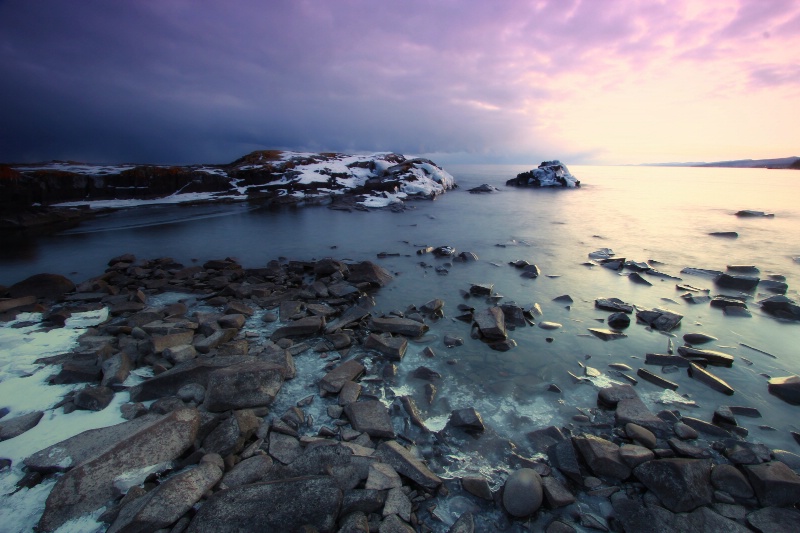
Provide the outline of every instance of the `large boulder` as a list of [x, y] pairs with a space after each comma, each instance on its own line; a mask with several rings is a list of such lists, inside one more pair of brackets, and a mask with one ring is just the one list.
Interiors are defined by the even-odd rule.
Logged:
[[214, 412], [270, 405], [280, 389], [283, 382], [285, 369], [281, 366], [269, 362], [254, 361], [240, 363], [216, 370], [209, 375], [205, 397], [205, 407], [210, 411]]
[[188, 533], [258, 531], [296, 531], [308, 525], [320, 531], [334, 531], [343, 495], [332, 476], [309, 476], [240, 486], [217, 492], [203, 504], [195, 516], [188, 529]]
[[36, 274], [11, 286], [8, 290], [10, 298], [18, 298], [28, 296], [53, 300], [60, 299], [64, 294], [75, 291], [75, 284], [70, 280], [62, 275], [54, 274]]
[[393, 277], [386, 269], [369, 261], [362, 262], [349, 265], [349, 275], [347, 279], [351, 283], [360, 283], [365, 282], [379, 287], [383, 287], [391, 281]]
[[518, 174], [516, 178], [509, 179], [506, 184], [512, 186], [551, 187], [561, 187], [572, 188], [580, 186], [580, 182], [572, 175], [564, 164], [557, 160], [542, 162], [536, 169]]
[[39, 531], [54, 531], [68, 521], [96, 510], [118, 495], [114, 482], [122, 476], [173, 460], [183, 454], [194, 442], [200, 423], [200, 413], [194, 409], [179, 409], [156, 419], [139, 428], [125, 439], [98, 450], [97, 454], [74, 467], [57, 481], [46, 501], [45, 508], [38, 525]]
[[793, 376], [777, 377], [771, 378], [768, 383], [768, 391], [772, 394], [791, 404], [800, 405], [800, 376], [792, 375]]
[[710, 504], [713, 500], [713, 491], [710, 478], [711, 472], [711, 461], [700, 459], [668, 458], [649, 461], [637, 466], [633, 472], [635, 477], [657, 496], [664, 506], [672, 512], [687, 512], [703, 505]]
[[237, 364], [257, 361], [254, 357], [232, 356], [212, 358], [196, 359], [178, 365], [166, 371], [135, 386], [130, 389], [130, 398], [132, 402], [153, 400], [166, 396], [173, 396], [184, 386], [188, 384], [199, 384], [206, 388], [210, 375], [218, 369]]
[[519, 518], [523, 518], [531, 515], [537, 511], [541, 505], [543, 498], [543, 494], [542, 479], [535, 470], [527, 468], [522, 468], [512, 473], [506, 481], [503, 490], [503, 505], [507, 512], [513, 516]]

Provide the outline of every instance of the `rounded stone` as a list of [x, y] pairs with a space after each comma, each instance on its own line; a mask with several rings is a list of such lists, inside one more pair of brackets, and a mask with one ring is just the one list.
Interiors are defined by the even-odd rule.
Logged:
[[657, 441], [655, 435], [649, 430], [637, 424], [631, 422], [626, 424], [625, 429], [628, 438], [637, 442], [646, 448], [653, 449], [656, 447]]
[[538, 510], [542, 503], [543, 497], [543, 491], [541, 478], [537, 472], [532, 469], [526, 468], [522, 468], [512, 473], [506, 481], [503, 494], [503, 505], [508, 513], [515, 517], [521, 518], [529, 516]]
[[742, 498], [748, 498], [752, 497], [754, 493], [752, 487], [742, 472], [734, 466], [729, 464], [720, 464], [715, 466], [711, 472], [711, 483], [716, 489], [724, 491], [735, 497]]

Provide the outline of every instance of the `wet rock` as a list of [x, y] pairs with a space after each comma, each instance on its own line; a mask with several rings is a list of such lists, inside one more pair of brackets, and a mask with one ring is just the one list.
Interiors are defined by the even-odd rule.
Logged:
[[284, 377], [284, 371], [282, 367], [268, 362], [255, 361], [236, 364], [216, 370], [209, 375], [206, 387], [205, 401], [204, 406], [210, 411], [219, 412], [234, 409], [242, 409], [270, 405], [281, 388]]
[[623, 480], [630, 476], [631, 470], [629, 466], [621, 459], [619, 451], [619, 446], [609, 441], [589, 434], [578, 437], [573, 437], [573, 442], [594, 474], [600, 477], [606, 477]]
[[[125, 531], [152, 531], [169, 526], [189, 511], [196, 502], [222, 478], [222, 471], [215, 462], [204, 457], [200, 464], [172, 476], [153, 490], [124, 506], [116, 519], [108, 530], [108, 533], [117, 533]], [[218, 462], [222, 465], [222, 459], [217, 456]]]
[[712, 436], [725, 437], [730, 437], [730, 432], [725, 429], [705, 421], [696, 418], [683, 416], [681, 419], [682, 423], [698, 431]]
[[485, 430], [481, 415], [473, 408], [469, 406], [469, 408], [458, 409], [451, 412], [448, 422], [448, 426], [459, 428], [469, 432], [481, 432]]
[[686, 457], [698, 459], [707, 458], [710, 456], [710, 452], [706, 449], [688, 443], [682, 440], [675, 438], [670, 438], [667, 442], [669, 446], [675, 453], [677, 455], [681, 457]]
[[679, 355], [691, 361], [698, 362], [704, 365], [710, 365], [728, 367], [732, 366], [734, 359], [731, 355], [718, 351], [694, 348], [689, 346], [679, 346], [678, 351]]
[[320, 388], [331, 393], [339, 393], [344, 384], [350, 381], [353, 381], [363, 374], [365, 370], [364, 366], [359, 362], [355, 360], [350, 360], [341, 364], [326, 374], [319, 382]]
[[795, 405], [800, 405], [800, 377], [796, 375], [780, 377], [771, 378], [768, 383], [768, 391], [772, 394], [789, 403]]
[[350, 275], [346, 277], [350, 283], [356, 284], [365, 282], [377, 287], [382, 287], [388, 284], [394, 277], [384, 268], [376, 264], [369, 261], [363, 261], [363, 262], [352, 264], [348, 266]]
[[794, 533], [797, 529], [797, 524], [800, 523], [800, 512], [794, 509], [774, 507], [767, 507], [749, 513], [746, 518], [747, 523], [753, 528], [760, 533]]
[[622, 312], [618, 312], [610, 315], [607, 319], [607, 323], [609, 327], [618, 330], [627, 328], [630, 324], [630, 318], [627, 313]]
[[648, 364], [662, 366], [671, 366], [687, 368], [689, 367], [690, 361], [682, 356], [663, 354], [657, 354], [649, 353], [646, 354], [645, 363]]
[[760, 279], [756, 276], [740, 275], [734, 274], [722, 273], [714, 280], [716, 285], [721, 287], [747, 291], [756, 287], [759, 283]]
[[640, 275], [638, 272], [633, 272], [628, 275], [629, 280], [634, 283], [648, 286], [652, 286], [652, 283], [651, 283]]
[[682, 422], [676, 422], [673, 427], [673, 429], [677, 437], [683, 440], [689, 440], [698, 438], [698, 432], [693, 428]]
[[273, 431], [270, 435], [269, 444], [269, 454], [276, 460], [285, 465], [291, 464], [303, 453], [300, 441], [296, 438], [290, 435]]
[[10, 297], [14, 299], [29, 296], [50, 300], [57, 300], [67, 293], [75, 291], [75, 284], [70, 280], [62, 275], [54, 274], [35, 274], [9, 287], [7, 292]]
[[712, 389], [727, 395], [734, 395], [734, 389], [729, 385], [725, 381], [699, 366], [693, 363], [692, 362], [687, 370], [689, 376], [707, 385]]
[[542, 478], [541, 479], [542, 487], [544, 495], [550, 508], [554, 509], [570, 505], [576, 501], [575, 496], [565, 487], [563, 483], [556, 478], [551, 476], [547, 476]]
[[636, 316], [638, 320], [647, 324], [654, 329], [662, 331], [670, 331], [679, 325], [683, 317], [682, 315], [665, 309], [656, 308], [649, 310], [643, 310], [637, 311]]
[[410, 479], [421, 486], [427, 489], [436, 489], [443, 481], [418, 459], [412, 455], [409, 451], [394, 440], [382, 442], [376, 450], [375, 456], [384, 462], [389, 464], [400, 474]]
[[82, 462], [58, 480], [48, 498], [38, 527], [43, 531], [53, 531], [71, 519], [92, 512], [116, 496], [115, 481], [121, 475], [177, 458], [193, 444], [199, 425], [199, 413], [192, 409], [182, 409], [151, 421], [147, 425], [138, 427], [137, 431], [121, 442], [114, 442], [98, 451], [97, 455]]
[[739, 469], [732, 465], [726, 464], [715, 465], [711, 473], [711, 481], [713, 485], [717, 490], [721, 490], [729, 494], [735, 498], [740, 498], [744, 499], [751, 498], [754, 494], [753, 488], [747, 480], [745, 476]]
[[710, 234], [708, 235], [713, 236], [727, 238], [731, 238], [733, 239], [738, 238], [739, 234], [737, 232], [733, 231], [719, 231], [715, 232], [708, 233]]
[[392, 515], [396, 515], [403, 520], [407, 522], [411, 517], [411, 502], [400, 487], [390, 489], [387, 493], [386, 499], [382, 513], [384, 518]]
[[364, 344], [364, 348], [378, 351], [392, 361], [401, 361], [405, 354], [408, 346], [408, 341], [403, 337], [392, 337], [389, 333], [380, 335], [374, 333], [369, 335]]
[[608, 329], [596, 328], [588, 328], [588, 331], [598, 338], [605, 341], [614, 340], [628, 337], [627, 335], [622, 333], [613, 331]]
[[274, 331], [270, 338], [274, 342], [284, 338], [312, 336], [320, 332], [325, 325], [324, 318], [319, 316], [308, 316], [291, 322], [284, 326], [280, 327]]
[[469, 512], [465, 512], [457, 519], [449, 529], [447, 533], [474, 533], [475, 529], [474, 519], [473, 514]]
[[493, 292], [493, 284], [473, 284], [470, 286], [469, 293], [470, 295], [479, 296], [491, 296]]
[[[639, 437], [648, 443], [652, 443], [656, 436], [666, 436], [669, 432], [669, 425], [651, 412], [638, 396], [633, 398], [625, 398], [618, 401], [615, 414], [615, 420], [617, 425], [625, 425], [632, 424]], [[653, 438], [641, 431], [636, 430], [635, 426], [638, 426], [648, 432], [653, 433]], [[655, 446], [647, 446], [652, 449]]]
[[679, 388], [678, 384], [668, 380], [649, 371], [643, 368], [639, 368], [637, 371], [637, 375], [649, 382], [660, 387], [671, 390], [675, 390]]
[[629, 439], [630, 439], [650, 449], [654, 449], [656, 446], [656, 436], [649, 430], [635, 423], [630, 422], [625, 424], [625, 431]]
[[429, 329], [427, 325], [411, 319], [395, 317], [379, 318], [381, 317], [373, 317], [370, 321], [370, 329], [380, 332], [396, 334], [402, 335], [413, 338], [421, 336]]
[[779, 461], [787, 465], [788, 467], [796, 472], [800, 471], [800, 455], [795, 454], [791, 452], [783, 450], [772, 450], [772, 457], [777, 461]]
[[402, 482], [398, 474], [391, 465], [377, 462], [370, 465], [365, 489], [384, 490], [402, 487]]
[[538, 325], [541, 329], [550, 330], [559, 329], [563, 327], [562, 324], [554, 322], [548, 321], [542, 321], [538, 323]]
[[468, 192], [473, 193], [487, 193], [498, 192], [499, 189], [491, 185], [487, 184], [483, 184], [473, 188], [468, 189]]
[[601, 389], [598, 393], [598, 404], [605, 407], [612, 408], [616, 408], [620, 400], [634, 398], [638, 398], [638, 395], [635, 389], [630, 385], [624, 384], [626, 385], [615, 385]]
[[4, 418], [0, 423], [0, 441], [8, 440], [16, 437], [22, 434], [36, 426], [44, 415], [44, 411], [34, 411], [34, 412], [8, 419]]
[[479, 476], [469, 476], [461, 478], [461, 484], [463, 489], [467, 492], [475, 496], [489, 501], [493, 501], [493, 495], [488, 482], [483, 476], [477, 475]]
[[710, 482], [711, 462], [707, 460], [674, 458], [651, 460], [633, 469], [634, 476], [656, 495], [665, 507], [672, 512], [686, 512], [701, 506], [710, 504], [713, 500], [713, 493]]
[[533, 469], [523, 468], [512, 473], [505, 482], [502, 501], [504, 507], [508, 513], [517, 518], [523, 518], [531, 515], [539, 509], [543, 500], [543, 490], [541, 477]]
[[[211, 421], [205, 421], [213, 428], [203, 440], [202, 445], [205, 450], [210, 453], [217, 453], [224, 457], [233, 453], [237, 453], [243, 449], [244, 443], [258, 428], [259, 420], [250, 409], [232, 412], [214, 427], [212, 422], [219, 419], [213, 417]], [[201, 430], [208, 431], [207, 426], [203, 426]]]
[[690, 344], [704, 344], [713, 341], [718, 340], [717, 338], [707, 334], [703, 333], [688, 333], [683, 335], [684, 341]]
[[751, 317], [752, 315], [748, 310], [742, 307], [727, 306], [722, 310], [726, 316], [737, 317]]
[[623, 301], [617, 298], [600, 298], [595, 300], [595, 306], [596, 308], [613, 312], [619, 312], [629, 314], [633, 313], [634, 309], [634, 306]]
[[111, 388], [102, 386], [96, 387], [87, 387], [77, 392], [73, 399], [75, 406], [79, 409], [95, 411], [101, 411], [110, 404], [114, 396], [114, 392]]
[[[187, 531], [191, 533], [198, 533], [207, 531], [224, 532], [247, 531], [295, 531], [304, 526], [311, 526], [321, 531], [335, 531], [336, 522], [343, 495], [332, 476], [309, 476], [242, 486], [220, 491], [211, 496], [198, 511]], [[263, 504], [270, 501], [270, 505]]]
[[373, 437], [393, 438], [395, 434], [388, 411], [385, 405], [378, 400], [368, 400], [349, 404], [344, 407], [345, 413], [350, 421], [353, 428], [360, 432], [364, 432]]
[[265, 480], [274, 467], [274, 463], [272, 459], [269, 455], [254, 455], [254, 456], [244, 460], [235, 466], [225, 474], [222, 480], [223, 484], [230, 488], [247, 485]]
[[619, 450], [620, 457], [625, 464], [632, 469], [643, 463], [654, 459], [655, 455], [651, 450], [642, 446], [629, 444], [623, 444]]
[[769, 280], [764, 280], [762, 279], [759, 283], [759, 288], [770, 292], [783, 295], [787, 292], [788, 288], [788, 284], [783, 281]]
[[502, 309], [498, 307], [491, 307], [474, 313], [473, 318], [475, 324], [483, 337], [488, 340], [505, 340], [507, 336], [505, 325], [505, 319]]
[[749, 481], [755, 492], [761, 507], [775, 506], [782, 507], [792, 506], [800, 502], [800, 477], [787, 466], [779, 461], [774, 461], [757, 465], [751, 465], [743, 467]]
[[547, 453], [551, 463], [563, 473], [567, 477], [579, 484], [583, 483], [582, 475], [576, 451], [572, 439], [565, 439], [549, 447]]

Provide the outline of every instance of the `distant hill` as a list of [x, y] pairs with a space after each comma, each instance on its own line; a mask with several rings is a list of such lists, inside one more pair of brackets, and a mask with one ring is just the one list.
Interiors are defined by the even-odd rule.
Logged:
[[796, 169], [800, 170], [800, 157], [796, 156], [779, 158], [769, 159], [747, 159], [727, 161], [709, 162], [695, 162], [646, 164], [642, 166], [669, 166], [692, 167], [715, 167], [738, 168], [758, 168], [781, 169]]

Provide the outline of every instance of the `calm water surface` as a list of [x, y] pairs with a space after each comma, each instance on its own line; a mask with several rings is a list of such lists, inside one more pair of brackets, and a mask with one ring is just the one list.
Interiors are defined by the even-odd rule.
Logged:
[[[635, 167], [571, 167], [584, 186], [576, 190], [520, 190], [505, 187], [504, 182], [529, 166], [450, 166], [460, 186], [434, 202], [411, 202], [413, 210], [402, 213], [383, 211], [345, 213], [320, 207], [273, 210], [245, 206], [156, 207], [116, 212], [64, 232], [25, 243], [5, 243], [0, 261], [0, 284], [9, 284], [37, 272], [59, 272], [81, 281], [100, 273], [109, 257], [130, 252], [141, 258], [170, 256], [184, 263], [231, 256], [251, 268], [275, 258], [308, 259], [327, 257], [378, 261], [398, 277], [377, 295], [378, 311], [402, 310], [437, 297], [445, 300], [447, 317], [432, 326], [430, 345], [438, 353], [435, 359], [422, 359], [423, 344], [411, 344], [400, 375], [422, 364], [442, 371], [439, 399], [424, 415], [441, 421], [450, 409], [474, 405], [497, 434], [520, 440], [523, 433], [548, 424], [569, 424], [579, 408], [594, 407], [597, 387], [587, 383], [575, 384], [566, 372], [582, 373], [579, 362], [606, 372], [610, 363], [621, 362], [638, 369], [648, 352], [666, 353], [668, 336], [632, 324], [625, 339], [607, 342], [586, 335], [588, 327], [599, 327], [609, 313], [594, 309], [595, 298], [616, 297], [643, 307], [667, 307], [685, 316], [673, 342], [680, 346], [683, 333], [701, 331], [720, 338], [709, 347], [735, 355], [734, 368], [711, 369], [738, 391], [732, 398], [713, 391], [680, 372], [664, 375], [679, 384], [685, 398], [665, 397], [660, 389], [642, 380], [636, 388], [653, 410], [668, 408], [708, 419], [718, 405], [748, 405], [761, 409], [764, 419], [740, 419], [753, 438], [773, 446], [800, 452], [787, 430], [800, 430], [796, 409], [767, 393], [766, 377], [800, 373], [800, 324], [777, 321], [750, 304], [753, 318], [729, 318], [706, 304], [692, 305], [683, 302], [673, 280], [653, 279], [653, 286], [638, 285], [608, 269], [584, 266], [588, 253], [606, 246], [627, 259], [660, 261], [659, 270], [684, 278], [682, 282], [719, 292], [708, 278], [678, 274], [685, 266], [721, 270], [732, 264], [757, 265], [763, 274], [784, 274], [796, 300], [800, 277], [800, 213], [800, 172], [779, 170]], [[555, 332], [529, 326], [509, 333], [519, 346], [502, 354], [471, 338], [468, 324], [453, 320], [469, 283], [493, 283], [497, 293], [520, 304], [541, 303], [545, 319], [565, 326]], [[431, 266], [443, 266], [445, 261], [414, 253], [420, 245], [449, 245], [479, 254], [479, 263], [451, 265], [448, 275], [437, 274]], [[523, 258], [540, 266], [544, 275], [535, 280], [523, 279], [507, 262]], [[448, 332], [465, 338], [465, 346], [447, 351], [440, 338]], [[482, 183], [496, 184], [501, 192], [488, 195], [471, 195], [465, 190]], [[754, 209], [776, 214], [774, 218], [738, 218], [733, 214], [740, 209]], [[400, 378], [405, 391], [421, 398], [423, 382]], [[738, 240], [708, 236], [712, 231], [737, 231]], [[568, 293], [575, 302], [568, 308], [551, 299]], [[742, 346], [742, 342], [776, 355], [777, 360]], [[662, 402], [670, 400], [695, 400], [697, 407]], [[565, 391], [560, 396], [546, 390], [552, 382]], [[396, 253], [401, 255], [377, 260], [378, 252]], [[479, 308], [488, 304], [473, 298], [467, 303]], [[499, 247], [515, 239], [521, 245]], [[774, 426], [778, 431], [759, 429], [760, 425]], [[757, 300], [766, 295], [750, 293]]]

